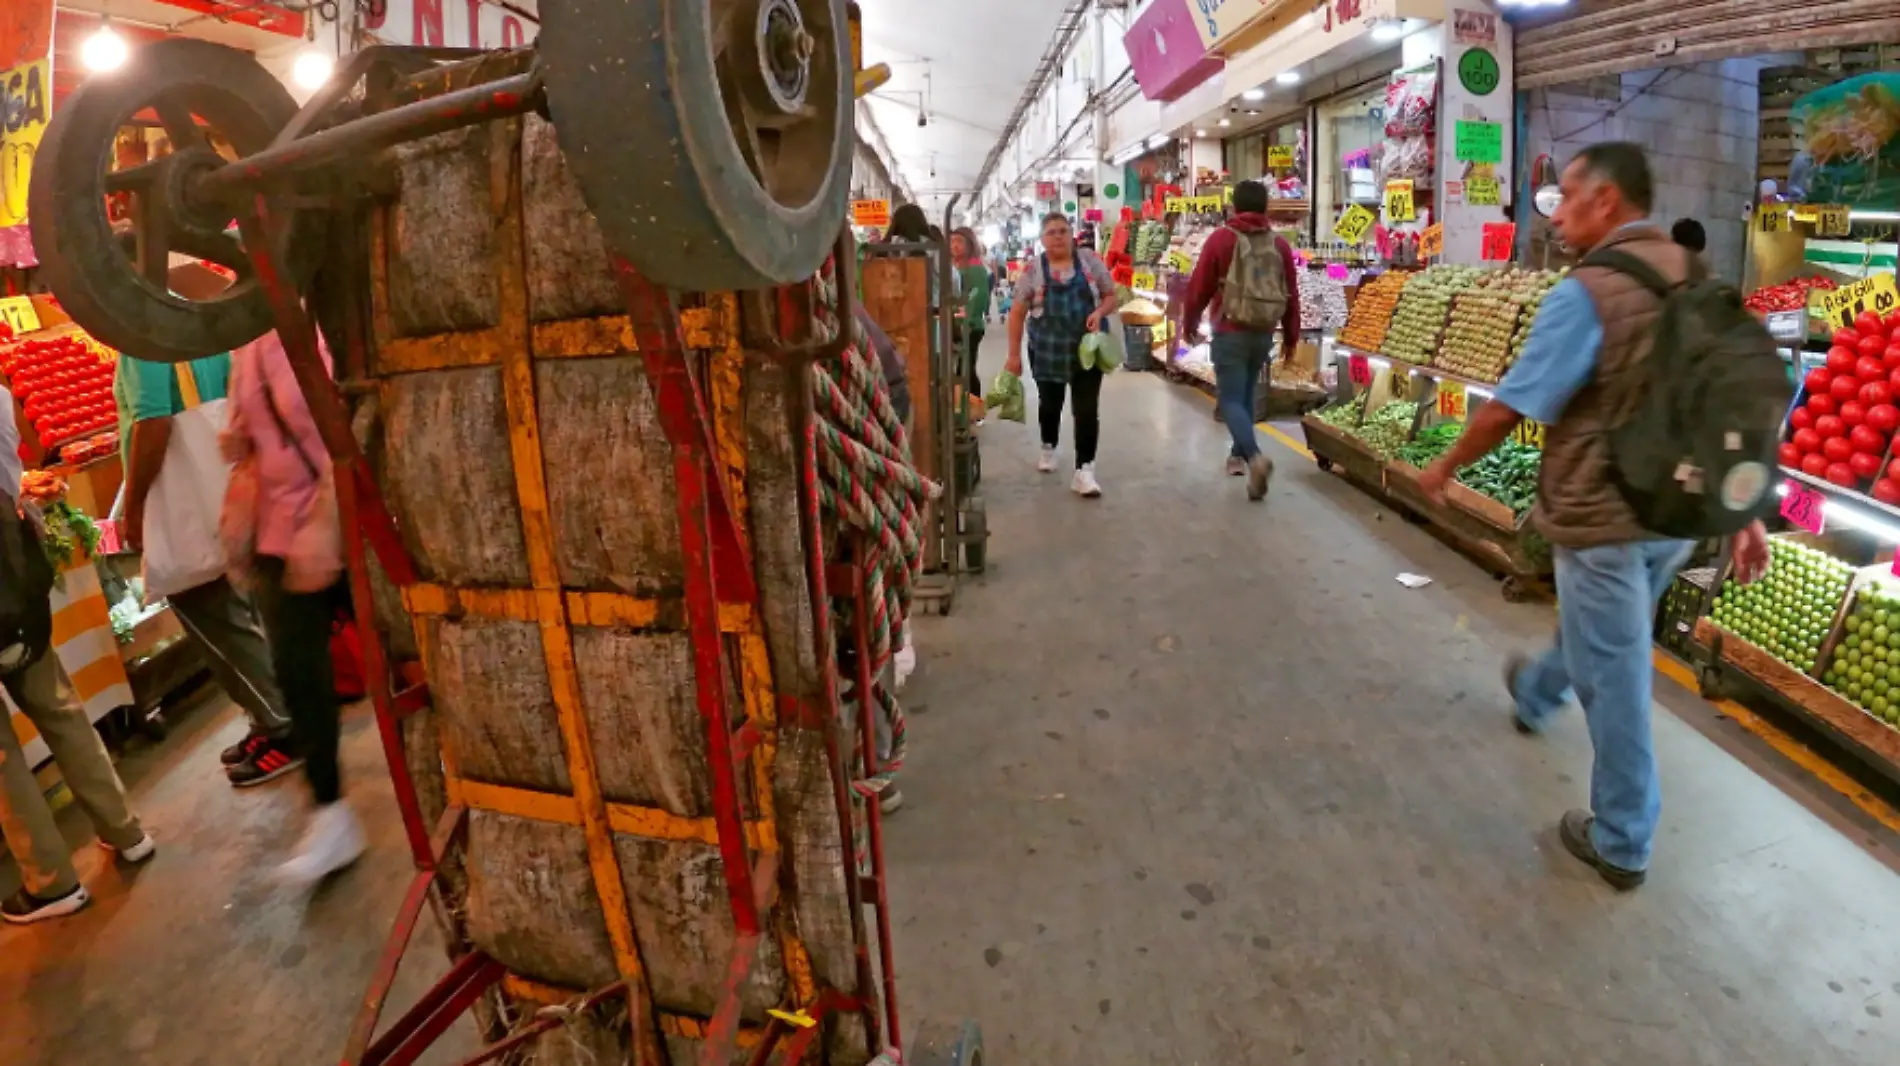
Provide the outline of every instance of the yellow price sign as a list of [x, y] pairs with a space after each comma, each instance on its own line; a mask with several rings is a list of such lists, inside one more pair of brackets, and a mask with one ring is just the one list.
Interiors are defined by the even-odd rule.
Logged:
[[1465, 197], [1467, 205], [1480, 206], [1497, 206], [1501, 204], [1501, 191], [1498, 179], [1473, 177], [1466, 180], [1465, 187]]
[[1837, 329], [1849, 327], [1859, 313], [1870, 311], [1884, 318], [1900, 308], [1900, 292], [1892, 273], [1873, 275], [1858, 282], [1830, 291], [1813, 290], [1821, 299], [1822, 311], [1830, 325]]
[[1412, 179], [1398, 179], [1387, 183], [1385, 191], [1385, 209], [1388, 220], [1398, 222], [1409, 222], [1416, 218], [1414, 199], [1414, 183]]
[[1164, 212], [1169, 214], [1190, 212], [1195, 198], [1183, 197], [1167, 197], [1164, 201]]
[[0, 322], [11, 328], [16, 337], [22, 334], [34, 332], [43, 327], [30, 298], [23, 296], [12, 297], [0, 298]]
[[1467, 412], [1467, 394], [1464, 385], [1457, 382], [1440, 380], [1436, 386], [1436, 408], [1439, 415], [1446, 418], [1461, 422], [1465, 420]]
[[1541, 449], [1545, 446], [1546, 434], [1546, 426], [1542, 423], [1529, 419], [1522, 419], [1512, 431], [1512, 440], [1522, 445]]
[[1168, 250], [1166, 258], [1168, 267], [1178, 272], [1188, 272], [1194, 263], [1187, 255], [1177, 250]]
[[1286, 145], [1276, 145], [1267, 147], [1267, 165], [1269, 169], [1290, 169], [1295, 166], [1294, 157], [1294, 147]]
[[1343, 214], [1334, 228], [1334, 234], [1347, 244], [1359, 245], [1376, 221], [1376, 215], [1362, 205], [1354, 204]]
[[1819, 205], [1816, 209], [1816, 236], [1827, 237], [1846, 237], [1851, 230], [1850, 209], [1844, 205]]
[[850, 210], [853, 225], [870, 228], [882, 228], [890, 225], [891, 209], [890, 201], [886, 199], [852, 200]]
[[1156, 287], [1156, 275], [1151, 271], [1138, 271], [1131, 276], [1130, 289], [1154, 291]]
[[1783, 233], [1791, 231], [1793, 221], [1789, 207], [1785, 204], [1766, 204], [1758, 207], [1756, 211], [1756, 228], [1760, 233]]
[[1444, 232], [1442, 223], [1434, 223], [1422, 232], [1419, 244], [1419, 254], [1421, 258], [1432, 258], [1443, 254], [1443, 240]]

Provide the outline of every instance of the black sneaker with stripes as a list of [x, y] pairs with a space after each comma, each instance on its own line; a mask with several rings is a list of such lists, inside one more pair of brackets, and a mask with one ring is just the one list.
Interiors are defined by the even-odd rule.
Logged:
[[235, 764], [226, 768], [227, 776], [234, 787], [243, 788], [262, 784], [298, 769], [304, 762], [303, 756], [292, 749], [288, 742], [265, 737], [257, 737], [247, 743], [245, 757]]

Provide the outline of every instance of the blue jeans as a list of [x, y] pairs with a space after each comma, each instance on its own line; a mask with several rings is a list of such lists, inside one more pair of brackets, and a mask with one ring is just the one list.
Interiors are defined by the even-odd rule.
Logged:
[[1629, 871], [1647, 869], [1661, 804], [1651, 727], [1653, 669], [1651, 647], [1655, 608], [1693, 547], [1688, 541], [1656, 540], [1578, 549], [1554, 548], [1560, 628], [1554, 646], [1518, 673], [1513, 687], [1517, 715], [1528, 726], [1539, 730], [1565, 705], [1573, 688], [1582, 706], [1594, 751], [1590, 791], [1594, 847], [1606, 862]]
[[1260, 451], [1255, 434], [1255, 402], [1256, 386], [1271, 352], [1273, 336], [1271, 332], [1215, 332], [1211, 347], [1211, 356], [1216, 378], [1219, 410], [1233, 440], [1231, 455], [1250, 460]]

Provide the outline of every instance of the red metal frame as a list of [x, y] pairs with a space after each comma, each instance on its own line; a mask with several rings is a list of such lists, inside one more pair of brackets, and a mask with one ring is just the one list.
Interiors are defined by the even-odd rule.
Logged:
[[[702, 1063], [726, 1066], [739, 1035], [739, 991], [752, 967], [780, 879], [774, 852], [755, 861], [746, 844], [737, 766], [760, 740], [756, 725], [732, 724], [719, 605], [758, 605], [758, 590], [723, 478], [717, 474], [710, 422], [670, 294], [649, 282], [623, 260], [614, 263], [674, 458], [689, 634], [694, 654], [697, 702], [707, 735], [718, 841], [738, 936], [719, 1005], [702, 1047]], [[399, 685], [376, 626], [362, 627], [366, 678], [408, 843], [416, 868], [341, 1056], [341, 1066], [407, 1066], [506, 975], [505, 966], [477, 950], [468, 952], [398, 1020], [376, 1036], [382, 1009], [443, 861], [466, 821], [466, 809], [452, 806], [431, 829], [405, 760], [400, 720], [429, 703], [426, 685]], [[419, 574], [358, 448], [340, 392], [322, 365], [314, 321], [274, 256], [284, 224], [261, 193], [240, 223], [262, 289], [268, 294], [282, 342], [333, 462], [341, 516], [346, 529], [352, 598], [360, 618], [375, 618], [367, 561], [371, 551], [396, 585], [413, 584]], [[787, 722], [824, 730], [844, 853], [855, 856], [849, 765], [839, 742], [840, 708], [827, 588], [851, 600], [849, 645], [857, 651], [860, 759], [867, 773], [877, 773], [864, 549], [849, 539], [851, 564], [827, 568], [818, 521], [815, 440], [808, 425], [803, 455], [801, 520], [810, 546], [810, 573], [825, 693], [820, 707], [795, 707]], [[849, 993], [823, 987], [813, 1004], [788, 1004], [815, 1022], [794, 1032], [775, 1018], [749, 1060], [763, 1066], [777, 1049], [785, 1066], [802, 1062], [830, 1012], [859, 1012], [870, 1048], [901, 1046], [880, 815], [875, 801], [862, 804], [871, 842], [871, 875], [846, 877], [856, 951], [856, 988]], [[490, 1062], [561, 1024], [558, 1016], [539, 1019], [466, 1060], [464, 1066]], [[861, 905], [867, 891], [876, 910], [884, 1011], [879, 1019]], [[780, 328], [811, 321], [810, 293], [800, 301], [790, 288], [779, 291]], [[768, 353], [802, 365], [844, 346], [844, 322], [836, 340]], [[357, 320], [348, 327], [350, 366], [366, 366], [366, 326]], [[626, 993], [624, 980], [596, 991], [575, 1005], [580, 1011]], [[848, 266], [840, 259], [841, 319], [849, 319]]]

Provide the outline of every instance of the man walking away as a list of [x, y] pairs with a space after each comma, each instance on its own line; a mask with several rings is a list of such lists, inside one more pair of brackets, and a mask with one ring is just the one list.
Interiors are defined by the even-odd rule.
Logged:
[[[92, 823], [102, 847], [127, 863], [144, 862], [155, 853], [155, 845], [129, 810], [124, 789], [101, 740], [79, 705], [51, 644], [51, 566], [16, 499], [22, 471], [11, 394], [0, 387], [0, 444], [0, 582], [0, 681], [15, 704], [46, 743], [71, 794]], [[0, 904], [0, 918], [11, 924], [28, 924], [71, 914], [86, 906], [90, 896], [78, 877], [70, 851], [10, 722], [0, 720], [0, 831], [23, 874], [23, 887]]]
[[[166, 596], [189, 637], [198, 645], [221, 688], [246, 711], [250, 725], [247, 735], [220, 755], [230, 781], [237, 787], [255, 786], [295, 770], [303, 761], [290, 741], [290, 720], [272, 670], [270, 653], [260, 619], [252, 604], [221, 575], [202, 584]], [[222, 354], [175, 365], [121, 356], [115, 373], [114, 396], [118, 412], [125, 479], [124, 535], [132, 548], [143, 548], [148, 501], [169, 455], [175, 419], [188, 409], [226, 397], [231, 357]], [[203, 271], [204, 279], [182, 268], [173, 272], [168, 284], [182, 295], [201, 300], [215, 296], [225, 282]], [[215, 531], [218, 517], [213, 513], [203, 527]]]
[[1289, 243], [1271, 233], [1267, 217], [1268, 195], [1264, 183], [1245, 180], [1234, 187], [1234, 218], [1207, 238], [1190, 280], [1184, 319], [1184, 335], [1189, 338], [1197, 336], [1202, 315], [1211, 305], [1213, 317], [1212, 360], [1216, 375], [1219, 410], [1234, 442], [1226, 466], [1229, 475], [1247, 474], [1249, 499], [1259, 501], [1266, 495], [1273, 464], [1260, 449], [1254, 430], [1255, 389], [1270, 355], [1275, 329], [1284, 331], [1283, 358], [1290, 358], [1298, 343], [1300, 315], [1295, 257]]
[[[1530, 345], [1451, 449], [1421, 475], [1422, 488], [1437, 500], [1456, 471], [1498, 446], [1524, 417], [1548, 424], [1533, 525], [1553, 544], [1559, 616], [1556, 644], [1536, 659], [1514, 656], [1506, 663], [1505, 684], [1514, 702], [1514, 725], [1521, 734], [1540, 733], [1574, 690], [1582, 706], [1594, 750], [1589, 809], [1568, 811], [1559, 826], [1563, 846], [1620, 891], [1644, 882], [1661, 807], [1651, 728], [1652, 689], [1651, 626], [1657, 603], [1691, 550], [1691, 543], [1648, 534], [1613, 479], [1609, 434], [1629, 421], [1647, 389], [1652, 335], [1663, 301], [1634, 276], [1586, 261], [1549, 292], [1538, 313]], [[1693, 254], [1647, 220], [1652, 204], [1652, 177], [1642, 150], [1633, 144], [1615, 141], [1585, 148], [1562, 175], [1563, 200], [1551, 220], [1567, 245], [1594, 253], [1610, 249], [1634, 257], [1673, 287], [1689, 280]], [[1758, 577], [1768, 561], [1765, 530], [1758, 520], [1734, 536], [1735, 569], [1744, 582]]]

